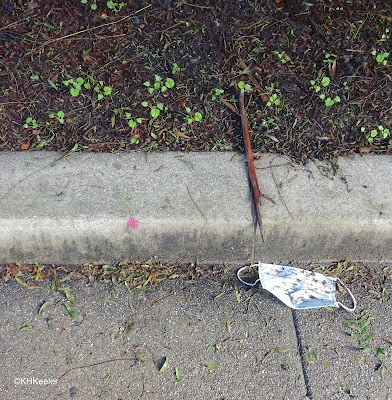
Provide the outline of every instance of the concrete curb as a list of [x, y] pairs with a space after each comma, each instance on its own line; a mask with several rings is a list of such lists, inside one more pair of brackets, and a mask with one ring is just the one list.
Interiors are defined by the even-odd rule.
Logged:
[[[0, 262], [15, 261], [81, 265], [86, 262], [111, 263], [118, 261], [144, 259], [154, 256], [161, 261], [185, 261], [243, 263], [251, 252], [253, 232], [249, 192], [244, 157], [235, 153], [178, 153], [142, 154], [138, 153], [116, 154], [71, 154], [65, 157], [53, 152], [11, 153], [0, 153], [0, 238]], [[265, 200], [262, 206], [265, 243], [258, 243], [259, 258], [267, 262], [278, 262], [335, 259], [392, 260], [392, 156], [369, 156], [338, 159], [336, 174], [328, 163], [312, 162], [304, 166], [293, 165], [283, 157], [265, 154], [256, 162], [260, 187], [276, 201], [275, 205]]]

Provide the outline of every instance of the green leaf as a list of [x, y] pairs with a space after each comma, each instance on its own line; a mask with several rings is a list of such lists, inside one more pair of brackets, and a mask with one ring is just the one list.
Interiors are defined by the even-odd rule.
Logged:
[[180, 376], [178, 368], [175, 368], [176, 381], [174, 382], [177, 384], [181, 382], [182, 380], [181, 376]]
[[231, 324], [229, 320], [226, 320], [226, 327], [228, 332], [231, 333]]
[[76, 80], [77, 84], [80, 86], [84, 83], [84, 79], [80, 77], [79, 76]]
[[148, 81], [147, 81], [143, 83], [144, 86], [149, 87], [150, 86], [150, 82]]
[[91, 89], [91, 85], [90, 82], [85, 82], [87, 83], [83, 83], [85, 84], [83, 85], [86, 89], [90, 90]]
[[71, 317], [76, 318], [77, 318], [77, 314], [68, 304], [64, 303], [64, 305], [68, 312]]
[[380, 356], [388, 354], [387, 353], [387, 349], [385, 348], [377, 348], [376, 353], [376, 357], [380, 357]]
[[132, 294], [131, 289], [128, 282], [126, 281], [125, 280], [124, 284], [127, 289], [127, 290], [131, 295], [131, 292]]
[[157, 106], [158, 109], [163, 110], [164, 107], [162, 103], [158, 103]]
[[50, 115], [49, 113], [49, 118], [54, 118], [55, 116], [52, 112]]
[[56, 90], [59, 90], [57, 86], [52, 80], [49, 79], [47, 80], [50, 86]]
[[325, 105], [328, 107], [330, 107], [335, 103], [334, 100], [329, 97], [325, 100]]
[[141, 124], [142, 122], [142, 118], [136, 118], [137, 123]]
[[112, 300], [107, 299], [103, 299], [101, 300], [105, 303], [113, 304], [117, 304], [117, 302]]
[[68, 301], [73, 304], [77, 303], [76, 302], [76, 301], [72, 294], [70, 289], [68, 288], [58, 288], [58, 290], [64, 292]]
[[58, 117], [60, 118], [64, 118], [65, 115], [63, 111], [59, 111], [57, 114]]
[[18, 277], [16, 275], [15, 280], [19, 285], [29, 288], [29, 286], [23, 281]]
[[70, 90], [70, 94], [74, 97], [77, 97], [78, 96], [80, 92], [79, 90], [75, 88], [71, 88]]
[[112, 93], [112, 88], [107, 86], [105, 86], [104, 89], [104, 93], [107, 97], [108, 96]]
[[134, 120], [129, 120], [128, 123], [129, 127], [134, 128], [138, 125], [137, 124]]
[[102, 100], [104, 97], [104, 95], [100, 93], [98, 95], [98, 100]]
[[198, 112], [196, 112], [195, 115], [195, 121], [199, 121], [198, 122], [202, 120], [202, 114]]
[[166, 81], [166, 87], [169, 88], [173, 88], [175, 84], [174, 80], [171, 78], [167, 78]]
[[214, 346], [214, 344], [211, 344], [207, 347], [206, 352], [209, 352]]
[[378, 131], [374, 129], [372, 131], [371, 129], [370, 135], [372, 138], [376, 137], [378, 133]]
[[321, 85], [325, 87], [327, 87], [328, 86], [330, 82], [330, 78], [328, 77], [324, 77], [321, 82]]
[[74, 152], [78, 149], [78, 144], [76, 143], [70, 151], [71, 152], [69, 153]]
[[153, 107], [150, 112], [150, 113], [153, 118], [157, 118], [159, 116], [160, 112], [160, 110], [154, 107]]
[[362, 350], [363, 354], [364, 352], [365, 354], [370, 352], [371, 350], [372, 352], [372, 348], [368, 347], [367, 347]]
[[44, 302], [39, 309], [38, 313], [39, 317], [44, 311], [47, 307], [53, 304], [52, 302]]
[[160, 84], [159, 82], [155, 82], [154, 84], [154, 88], [157, 89], [159, 89], [161, 85]]
[[97, 10], [97, 4], [92, 4], [91, 7], [92, 10]]
[[164, 362], [159, 370], [159, 372], [164, 372], [168, 367], [168, 359], [169, 358], [165, 357]]
[[162, 79], [159, 75], [155, 75], [155, 80], [156, 82], [160, 82]]
[[221, 368], [221, 365], [219, 364], [210, 364], [205, 366], [210, 370], [217, 370]]
[[376, 333], [372, 332], [371, 333], [367, 335], [365, 339], [360, 343], [364, 344], [368, 344], [374, 336], [375, 334]]
[[307, 355], [308, 363], [314, 363], [314, 351], [313, 347], [309, 346], [307, 349]]
[[148, 102], [146, 101], [144, 101], [140, 104], [144, 107], [148, 107]]

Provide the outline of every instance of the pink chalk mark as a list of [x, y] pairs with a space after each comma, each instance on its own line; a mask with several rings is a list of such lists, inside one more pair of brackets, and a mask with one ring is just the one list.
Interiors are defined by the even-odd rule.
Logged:
[[139, 221], [135, 220], [137, 219], [131, 218], [130, 218], [127, 223], [127, 225], [133, 229], [137, 229], [139, 224]]

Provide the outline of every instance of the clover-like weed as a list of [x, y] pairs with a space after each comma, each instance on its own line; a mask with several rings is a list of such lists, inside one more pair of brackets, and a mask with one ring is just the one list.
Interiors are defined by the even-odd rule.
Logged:
[[243, 93], [251, 91], [252, 88], [251, 85], [247, 84], [246, 85], [244, 81], [240, 81], [239, 83], [238, 81], [238, 85], [237, 83], [239, 90], [240, 88], [241, 93]]
[[369, 143], [372, 143], [374, 139], [374, 138], [379, 137], [383, 139], [386, 139], [390, 134], [390, 129], [386, 128], [385, 128], [381, 125], [380, 125], [376, 128], [378, 129], [373, 129], [369, 132], [371, 133], [366, 133], [366, 129], [365, 127], [361, 127], [361, 132], [364, 133], [366, 138]]
[[63, 111], [59, 111], [56, 113], [51, 113], [49, 114], [49, 118], [54, 119], [56, 119], [59, 123], [64, 124], [64, 119], [65, 115]]
[[212, 101], [214, 101], [218, 99], [220, 95], [221, 95], [225, 92], [224, 91], [223, 89], [215, 88], [213, 91], [212, 98], [211, 96]]
[[87, 0], [81, 0], [82, 5], [83, 4], [87, 4], [91, 6], [89, 7], [93, 10], [97, 10], [97, 5], [95, 1], [94, 2], [90, 2]]
[[79, 77], [75, 79], [72, 78], [64, 81], [63, 80], [63, 84], [70, 87], [70, 93], [73, 97], [77, 97], [82, 92], [83, 88], [89, 90], [93, 89], [98, 95], [97, 100], [101, 100], [105, 97], [110, 96], [112, 92], [112, 88], [108, 86], [104, 85], [104, 81], [96, 81], [93, 79], [89, 79], [85, 80], [83, 77]]
[[141, 104], [142, 106], [146, 108], [150, 107], [150, 115], [151, 115], [153, 119], [155, 119], [160, 115], [161, 111], [166, 110], [167, 110], [167, 107], [164, 106], [163, 103], [158, 103], [155, 105], [150, 105], [147, 101], [143, 101]]
[[387, 60], [390, 54], [389, 52], [378, 52], [375, 50], [373, 50], [371, 54], [376, 57], [376, 60], [379, 65], [381, 65], [386, 66], [388, 62], [388, 60]]
[[134, 128], [138, 125], [136, 124], [141, 124], [142, 122], [142, 118], [133, 118], [131, 114], [132, 113], [126, 112], [125, 114], [125, 118], [127, 119], [129, 127]]
[[191, 124], [196, 121], [197, 122], [203, 121], [202, 120], [202, 114], [199, 112], [197, 112], [193, 113], [190, 107], [185, 107], [185, 109], [188, 115], [185, 118], [188, 124]]
[[316, 93], [322, 92], [319, 94], [319, 98], [324, 101], [324, 103], [326, 107], [330, 107], [337, 103], [341, 101], [340, 97], [337, 95], [334, 97], [327, 96], [326, 94], [328, 91], [327, 89], [330, 83], [330, 78], [328, 77], [324, 77], [320, 80], [322, 81], [311, 80], [310, 82], [312, 86]]
[[106, 2], [107, 6], [112, 12], [117, 13], [125, 6], [125, 3], [123, 2], [119, 3], [111, 1]]
[[25, 124], [22, 126], [26, 129], [30, 128], [34, 129], [38, 128], [38, 125], [36, 120], [31, 117], [27, 117], [29, 118], [26, 118]]
[[143, 85], [147, 87], [150, 94], [157, 90], [164, 92], [168, 89], [174, 88], [175, 84], [174, 79], [170, 78], [166, 78], [166, 80], [163, 80], [159, 75], [155, 75], [155, 81], [156, 82], [152, 83], [149, 81], [144, 82]]
[[291, 59], [286, 53], [277, 51], [273, 51], [272, 53], [277, 56], [281, 63], [284, 64], [290, 61], [291, 61]]

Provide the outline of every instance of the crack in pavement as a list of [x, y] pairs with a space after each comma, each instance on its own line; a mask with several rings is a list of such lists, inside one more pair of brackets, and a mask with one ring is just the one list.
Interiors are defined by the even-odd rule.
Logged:
[[304, 381], [306, 389], [306, 397], [310, 400], [314, 399], [313, 398], [313, 394], [311, 386], [309, 377], [305, 363], [304, 356], [305, 354], [299, 327], [298, 320], [296, 313], [296, 311], [292, 309], [292, 313], [293, 323], [294, 324], [297, 341], [300, 358], [302, 369]]

